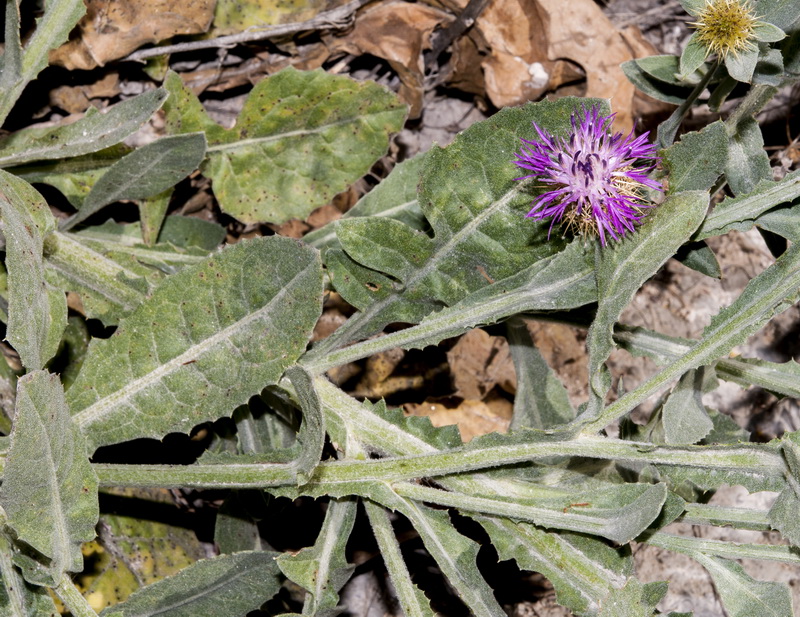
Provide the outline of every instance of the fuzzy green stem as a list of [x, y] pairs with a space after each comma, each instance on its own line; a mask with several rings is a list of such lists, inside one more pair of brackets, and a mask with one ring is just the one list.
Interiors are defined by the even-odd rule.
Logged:
[[64, 572], [55, 590], [55, 592], [74, 617], [98, 617], [97, 612], [91, 607], [87, 601], [74, 585], [69, 575]]
[[715, 540], [700, 538], [674, 535], [662, 532], [656, 532], [647, 538], [646, 543], [658, 547], [692, 556], [696, 553], [701, 553], [731, 559], [740, 559], [744, 558], [775, 561], [792, 564], [800, 565], [800, 556], [793, 547], [783, 545], [737, 544]]
[[[307, 485], [333, 490], [338, 486], [375, 482], [390, 482], [417, 478], [442, 476], [559, 456], [566, 457], [580, 457], [718, 470], [734, 469], [782, 486], [786, 470], [783, 458], [777, 449], [769, 445], [749, 444], [710, 447], [704, 446], [670, 447], [591, 436], [569, 441], [511, 443], [481, 448], [470, 446], [420, 455], [358, 461], [324, 462], [317, 466]], [[198, 464], [186, 466], [98, 464], [92, 465], [102, 486], [215, 488], [260, 488], [297, 485], [296, 474], [292, 464], [242, 463], [221, 465]]]
[[657, 134], [657, 141], [659, 148], [664, 149], [669, 147], [674, 141], [681, 123], [688, 114], [692, 106], [696, 101], [719, 70], [719, 63], [717, 62], [711, 67], [692, 91], [684, 102], [673, 112], [671, 116], [658, 127]]

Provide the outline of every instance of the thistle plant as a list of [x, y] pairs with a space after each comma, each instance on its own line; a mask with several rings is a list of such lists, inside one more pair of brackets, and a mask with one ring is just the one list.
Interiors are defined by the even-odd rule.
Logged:
[[[219, 247], [226, 233], [220, 225], [165, 212], [173, 187], [189, 175], [208, 177], [222, 212], [245, 223], [276, 223], [303, 217], [366, 174], [404, 123], [406, 109], [396, 96], [378, 85], [318, 71], [284, 70], [255, 84], [233, 129], [216, 125], [178, 74], [169, 71], [162, 85], [71, 124], [18, 131], [0, 140], [0, 216], [5, 250], [0, 315], [20, 367], [0, 362], [0, 522], [0, 615], [56, 615], [55, 594], [75, 617], [97, 617], [276, 614], [333, 615], [342, 609], [340, 592], [354, 574], [346, 547], [359, 517], [371, 528], [402, 614], [431, 617], [441, 610], [431, 599], [440, 588], [478, 617], [507, 615], [477, 561], [481, 545], [491, 545], [499, 558], [550, 579], [560, 604], [582, 617], [658, 616], [669, 583], [638, 580], [631, 547], [634, 542], [685, 554], [707, 569], [729, 616], [798, 614], [787, 583], [755, 580], [736, 562], [745, 558], [800, 565], [800, 431], [758, 444], [733, 420], [702, 402], [722, 381], [800, 399], [798, 363], [741, 357], [731, 352], [800, 298], [800, 170], [775, 180], [756, 115], [777, 92], [800, 81], [800, 3], [765, 0], [744, 4], [684, 0], [699, 29], [682, 56], [657, 56], [626, 63], [624, 72], [644, 93], [678, 106], [655, 136], [613, 133], [610, 101], [568, 97], [507, 108], [464, 131], [451, 143], [402, 162], [340, 219], [297, 240], [272, 234]], [[483, 325], [505, 333], [518, 380], [510, 431], [463, 442], [454, 427], [436, 428], [379, 400], [359, 400], [329, 379], [330, 371], [392, 349], [424, 349]], [[755, 228], [770, 238], [775, 258], [694, 340], [620, 323], [624, 308], [669, 259], [678, 259], [707, 278], [721, 275], [709, 238]], [[134, 506], [169, 488], [215, 491], [213, 545], [166, 560], [168, 575], [154, 582], [135, 567], [156, 558], [167, 534], [135, 518]], [[3, 120], [85, 10], [82, 0], [48, 2], [33, 34], [23, 46], [15, 2], [8, 3], [0, 111]], [[587, 329], [588, 397], [577, 409], [524, 325], [531, 319]], [[284, 500], [302, 498], [295, 507], [323, 503], [324, 521], [310, 547], [272, 550], [262, 533], [291, 534], [277, 523]], [[613, 387], [608, 358], [619, 348], [654, 361], [658, 370], [635, 388]], [[781, 543], [747, 544], [674, 534], [672, 523], [776, 532]], [[436, 567], [436, 588], [410, 570], [393, 524], [402, 517]], [[201, 453], [180, 466], [144, 457], [169, 435], [205, 435]], [[758, 509], [709, 505], [706, 499], [726, 484], [775, 493], [774, 505]], [[353, 308], [348, 319], [329, 337], [311, 342], [325, 302], [334, 292]], [[161, 109], [167, 135], [135, 150], [119, 145]], [[719, 109], [727, 102], [723, 118], [678, 137], [682, 120], [699, 103]], [[708, 19], [735, 9], [747, 25], [723, 45]], [[139, 206], [137, 224], [93, 223], [120, 199]], [[51, 185], [76, 211], [57, 219], [34, 183]], [[561, 223], [587, 235], [576, 239], [551, 231]], [[631, 414], [647, 401], [653, 410], [642, 424]], [[108, 329], [94, 337], [86, 325], [91, 319]]]

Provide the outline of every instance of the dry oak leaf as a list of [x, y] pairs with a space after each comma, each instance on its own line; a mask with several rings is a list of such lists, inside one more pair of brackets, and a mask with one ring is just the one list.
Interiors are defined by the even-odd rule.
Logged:
[[456, 408], [451, 408], [439, 403], [428, 401], [418, 404], [407, 404], [403, 406], [408, 415], [427, 416], [435, 427], [457, 424], [463, 441], [468, 442], [475, 437], [495, 432], [507, 432], [513, 413], [513, 403], [501, 397], [492, 397], [486, 401], [464, 400]]
[[378, 5], [359, 14], [353, 31], [343, 38], [332, 38], [328, 44], [332, 54], [344, 52], [356, 55], [369, 54], [386, 60], [401, 80], [399, 95], [410, 106], [409, 119], [419, 118], [422, 108], [424, 89], [424, 69], [422, 50], [430, 48], [430, 35], [437, 26], [446, 26], [453, 18], [448, 13], [429, 6], [399, 1], [390, 1]]
[[86, 0], [87, 12], [78, 24], [76, 37], [51, 53], [49, 62], [71, 69], [91, 69], [126, 56], [141, 46], [150, 43], [157, 43], [177, 35], [199, 34], [207, 31], [213, 19], [215, 0]]
[[[469, 35], [475, 42], [479, 55], [473, 52], [472, 62], [480, 61], [488, 98], [499, 108], [536, 99], [582, 73], [586, 75], [586, 91], [581, 94], [587, 97], [610, 98], [617, 113], [616, 130], [629, 130], [633, 123], [631, 110], [635, 89], [621, 71], [620, 64], [634, 58], [653, 54], [657, 51], [628, 32], [624, 34], [617, 29], [593, 0], [491, 0], [479, 17]], [[456, 12], [462, 11], [468, 0], [446, 0], [446, 4]], [[469, 49], [461, 45], [456, 51]]]
[[447, 353], [453, 384], [456, 391], [454, 395], [467, 399], [483, 400], [496, 385], [513, 394], [516, 390], [516, 374], [508, 343], [505, 338], [493, 336], [480, 329], [473, 329], [461, 337]]

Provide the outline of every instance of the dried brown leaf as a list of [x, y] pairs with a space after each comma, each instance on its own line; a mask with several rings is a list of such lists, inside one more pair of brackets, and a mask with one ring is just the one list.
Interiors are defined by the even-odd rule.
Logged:
[[332, 39], [329, 44], [332, 54], [344, 52], [356, 55], [369, 54], [386, 60], [398, 75], [402, 83], [399, 94], [410, 106], [409, 118], [418, 118], [422, 108], [424, 72], [422, 50], [430, 48], [430, 34], [436, 27], [445, 25], [453, 19], [451, 15], [429, 6], [399, 1], [390, 1], [378, 5], [359, 14], [353, 31], [343, 38]]
[[112, 2], [105, 0], [86, 0], [87, 12], [77, 27], [78, 36], [51, 53], [50, 62], [71, 69], [91, 69], [127, 55], [146, 43], [157, 43], [177, 35], [204, 33], [210, 26], [214, 11], [215, 0], [116, 0]]

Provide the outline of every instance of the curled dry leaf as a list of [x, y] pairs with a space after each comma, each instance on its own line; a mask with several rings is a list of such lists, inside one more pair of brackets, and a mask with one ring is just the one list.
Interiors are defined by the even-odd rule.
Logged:
[[452, 19], [451, 15], [433, 7], [405, 2], [386, 2], [359, 14], [354, 29], [346, 38], [330, 40], [331, 54], [344, 52], [356, 55], [369, 54], [386, 60], [397, 73], [401, 81], [399, 96], [412, 107], [408, 116], [413, 119], [419, 117], [422, 107], [424, 71], [422, 50], [430, 48], [430, 33], [438, 26], [447, 25]]
[[427, 416], [435, 427], [457, 424], [463, 441], [468, 442], [475, 437], [494, 432], [507, 432], [513, 412], [513, 406], [511, 402], [501, 397], [491, 397], [485, 401], [464, 400], [456, 408], [450, 408], [440, 403], [427, 401], [419, 404], [407, 404], [403, 406], [408, 415]]
[[[622, 130], [632, 127], [631, 108], [635, 90], [619, 68], [621, 62], [657, 52], [633, 32], [622, 33], [612, 24], [593, 0], [492, 0], [478, 18], [474, 28], [469, 31], [469, 39], [464, 38], [455, 46], [453, 85], [474, 93], [485, 87], [486, 96], [498, 107], [517, 105], [539, 97], [585, 74], [586, 89], [581, 96], [613, 99], [618, 114], [616, 125]], [[451, 0], [446, 4], [456, 12], [462, 11], [468, 0]]]
[[496, 385], [512, 394], [516, 391], [516, 375], [508, 344], [505, 338], [492, 336], [479, 329], [474, 329], [463, 335], [447, 354], [456, 396], [469, 399], [483, 400]]
[[112, 2], [105, 0], [86, 0], [87, 12], [78, 24], [77, 37], [52, 52], [50, 62], [71, 69], [91, 69], [129, 54], [144, 44], [155, 43], [180, 35], [204, 33], [209, 27], [214, 13], [215, 0], [116, 0]]

